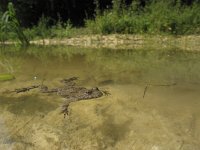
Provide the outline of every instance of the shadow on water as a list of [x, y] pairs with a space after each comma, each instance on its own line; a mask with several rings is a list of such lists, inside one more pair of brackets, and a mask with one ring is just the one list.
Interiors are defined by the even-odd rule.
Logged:
[[98, 145], [100, 150], [103, 149], [110, 147], [114, 147], [118, 142], [126, 138], [127, 134], [130, 130], [130, 126], [132, 121], [131, 119], [124, 121], [120, 123], [116, 123], [115, 118], [116, 117], [112, 115], [107, 113], [108, 112], [105, 112], [102, 114], [105, 119], [104, 120], [102, 124], [95, 129], [94, 128], [94, 133], [96, 133], [100, 132], [101, 134], [101, 138], [96, 141], [98, 141]]
[[52, 110], [56, 109], [57, 107], [56, 105], [47, 101], [43, 99], [40, 99], [37, 95], [34, 95], [30, 96], [22, 96], [17, 98], [9, 97], [0, 97], [0, 103], [1, 107], [6, 107], [7, 111], [8, 111], [14, 114], [19, 115], [33, 115], [39, 112], [40, 113], [47, 113]]

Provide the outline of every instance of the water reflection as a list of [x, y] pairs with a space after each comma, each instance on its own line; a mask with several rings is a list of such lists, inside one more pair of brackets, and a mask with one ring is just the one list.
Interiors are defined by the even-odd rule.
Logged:
[[[78, 73], [83, 73], [85, 77], [94, 79], [98, 78], [102, 78], [102, 80], [114, 80], [118, 82], [124, 83], [137, 82], [163, 82], [167, 81], [182, 82], [195, 82], [199, 81], [200, 77], [199, 73], [200, 69], [200, 54], [195, 52], [183, 52], [179, 50], [174, 49], [174, 50], [129, 50], [125, 51], [123, 50], [93, 49], [85, 49], [65, 47], [31, 47], [24, 52], [18, 50], [14, 51], [13, 48], [2, 50], [0, 56], [2, 64], [3, 63], [2, 59], [6, 60], [10, 64], [5, 66], [0, 65], [1, 72], [8, 72], [10, 68], [17, 73], [24, 74], [23, 70], [27, 70], [26, 74], [29, 72], [44, 76], [44, 74], [51, 74], [50, 77], [56, 70], [58, 75], [64, 72], [63, 74], [66, 74], [67, 70], [73, 71], [78, 70]], [[50, 69], [45, 69], [47, 67]]]

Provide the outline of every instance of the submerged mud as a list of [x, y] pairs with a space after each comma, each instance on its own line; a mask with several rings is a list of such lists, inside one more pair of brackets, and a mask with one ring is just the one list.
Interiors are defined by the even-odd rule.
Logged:
[[[126, 52], [106, 50], [96, 51], [90, 51], [86, 54], [79, 50], [72, 53], [66, 50], [67, 54], [58, 55], [52, 53], [44, 48], [42, 52], [38, 54], [29, 50], [26, 54], [10, 55], [7, 53], [1, 53], [1, 56], [8, 59], [14, 68], [15, 80], [2, 82], [0, 84], [0, 149], [14, 149], [18, 150], [29, 149], [47, 150], [51, 149], [88, 150], [102, 150], [100, 149], [113, 150], [129, 149], [138, 150], [200, 150], [200, 99], [199, 88], [200, 90], [199, 78], [199, 54], [188, 53], [184, 53], [180, 51], [166, 51], [162, 52], [154, 51], [138, 51], [130, 50]], [[38, 85], [42, 83], [48, 85], [49, 89], [60, 86], [59, 80], [65, 77], [76, 76], [80, 76], [79, 85], [87, 88], [98, 86], [99, 89], [109, 91], [110, 95], [101, 97], [96, 100], [88, 100], [71, 103], [69, 107], [69, 115], [64, 118], [60, 113], [60, 107], [63, 103], [64, 99], [57, 95], [38, 93], [37, 88], [28, 92], [14, 93], [7, 94], [5, 91], [22, 87], [27, 87], [31, 85]], [[2, 73], [6, 68], [0, 67]], [[55, 51], [59, 49], [54, 48]]]

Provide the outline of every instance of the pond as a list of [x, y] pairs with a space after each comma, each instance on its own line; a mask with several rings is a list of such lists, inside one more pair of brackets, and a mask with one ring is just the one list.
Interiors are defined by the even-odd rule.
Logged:
[[[0, 47], [0, 73], [10, 73], [15, 76], [15, 80], [5, 81], [0, 81], [0, 149], [8, 149], [21, 150], [26, 149], [51, 150], [99, 150], [103, 149], [114, 150], [130, 149], [137, 150], [200, 150], [200, 145], [200, 64], [200, 52], [182, 51], [178, 49], [163, 49], [159, 50], [149, 49], [132, 49], [122, 50], [100, 49], [90, 49], [61, 46], [32, 46], [26, 49], [22, 49], [10, 46]], [[111, 94], [95, 99], [87, 100], [71, 103], [69, 107], [69, 115], [64, 118], [60, 111], [60, 107], [65, 99], [55, 95], [40, 93], [35, 89], [27, 92], [17, 93], [8, 93], [6, 91], [43, 83], [51, 87], [57, 87], [62, 78], [79, 77], [77, 84], [88, 88], [97, 87], [102, 90], [108, 91]]]

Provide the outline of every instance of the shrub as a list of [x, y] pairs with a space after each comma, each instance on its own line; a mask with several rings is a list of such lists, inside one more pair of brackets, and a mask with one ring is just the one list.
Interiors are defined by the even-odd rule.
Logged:
[[163, 0], [154, 0], [146, 4], [145, 8], [139, 7], [138, 1], [134, 1], [131, 5], [125, 8], [119, 0], [114, 1], [113, 9], [109, 10], [105, 10], [102, 14], [96, 16], [95, 20], [86, 20], [86, 27], [90, 29], [94, 33], [100, 33], [104, 34], [115, 33], [149, 33], [153, 34], [158, 33], [181, 34], [199, 33], [200, 27], [200, 3], [194, 2], [191, 6], [181, 5], [179, 1], [175, 2], [171, 0], [167, 1]]

